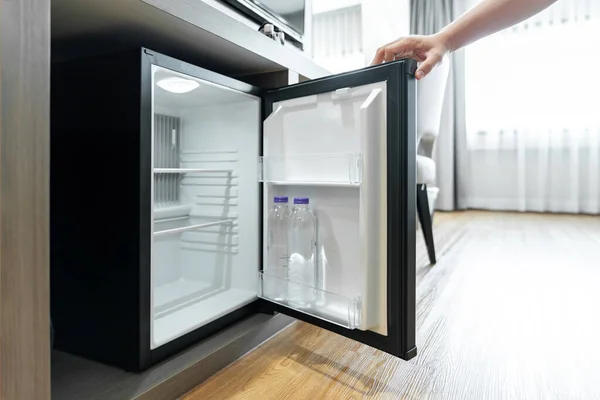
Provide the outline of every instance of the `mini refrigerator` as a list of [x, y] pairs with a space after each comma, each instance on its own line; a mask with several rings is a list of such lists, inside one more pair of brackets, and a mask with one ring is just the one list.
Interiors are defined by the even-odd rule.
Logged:
[[[284, 313], [407, 360], [415, 355], [416, 99], [415, 62], [402, 60], [271, 90], [262, 89], [143, 48], [130, 51], [52, 64], [51, 119], [51, 313], [56, 335], [56, 348], [132, 371], [139, 371], [254, 313]], [[317, 300], [298, 308], [271, 294], [269, 288], [303, 285], [265, 272], [267, 218], [273, 196], [307, 196], [317, 220], [317, 262], [322, 279], [312, 286], [296, 288]]]

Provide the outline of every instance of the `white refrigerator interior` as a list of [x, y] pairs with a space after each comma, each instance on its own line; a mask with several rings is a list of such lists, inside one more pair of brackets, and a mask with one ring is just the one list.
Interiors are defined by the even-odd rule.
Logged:
[[152, 183], [153, 213], [151, 288], [151, 349], [156, 348], [232, 312], [257, 299], [259, 246], [257, 236], [260, 231], [258, 168], [260, 113], [261, 99], [153, 65], [153, 179]]
[[[156, 348], [238, 309], [260, 297], [350, 329], [369, 330], [387, 335], [387, 204], [386, 83], [382, 82], [277, 102], [263, 126], [263, 136], [260, 144], [261, 100], [256, 97], [160, 67], [153, 66], [153, 166], [152, 193], [151, 348]], [[313, 286], [269, 274], [269, 269], [259, 265], [257, 260], [268, 260], [266, 235], [269, 210], [275, 196], [309, 197], [311, 208], [317, 218], [316, 266]], [[280, 288], [307, 297], [299, 305], [288, 303]], [[268, 292], [276, 286], [278, 295]], [[261, 230], [263, 234], [263, 249], [260, 245]]]
[[[386, 82], [372, 84], [273, 103], [273, 111], [264, 123], [263, 140], [263, 155], [260, 160], [260, 180], [264, 182], [263, 221], [265, 235], [269, 208], [275, 196], [288, 196], [291, 202], [294, 197], [309, 197], [310, 206], [317, 218], [317, 261], [315, 286], [306, 288], [300, 283], [271, 274], [267, 267], [260, 273], [261, 283], [259, 296], [289, 307], [287, 300], [273, 295], [273, 290], [280, 294], [282, 285], [295, 293], [304, 293], [306, 297], [303, 307], [299, 311], [350, 329], [370, 330], [387, 336], [387, 201]], [[268, 260], [266, 244], [263, 248], [263, 260]], [[291, 258], [294, 249], [288, 249]]]

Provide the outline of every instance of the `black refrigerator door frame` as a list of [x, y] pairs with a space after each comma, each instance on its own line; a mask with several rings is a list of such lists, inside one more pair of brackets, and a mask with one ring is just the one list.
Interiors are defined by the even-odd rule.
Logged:
[[[152, 108], [152, 66], [154, 65], [194, 77], [240, 92], [252, 95], [262, 100], [263, 90], [245, 83], [193, 65], [159, 53], [149, 49], [141, 48], [141, 72], [140, 155], [140, 232], [140, 337], [139, 349], [140, 361], [140, 370], [145, 369], [151, 365], [165, 359], [199, 341], [250, 315], [260, 312], [260, 301], [255, 301], [216, 320], [154, 349], [150, 348], [151, 300], [151, 268], [152, 222], [148, 217], [151, 213], [151, 180], [153, 175], [151, 154], [152, 144], [151, 140]], [[257, 128], [259, 132], [259, 139], [262, 144], [262, 123]], [[259, 266], [262, 260], [257, 260]]]
[[369, 331], [352, 330], [275, 303], [261, 298], [262, 309], [285, 314], [373, 347], [403, 359], [408, 360], [416, 356], [416, 274], [415, 270], [416, 218], [416, 84], [414, 76], [417, 64], [412, 60], [399, 60], [394, 62], [378, 65], [347, 73], [336, 75], [268, 91], [263, 100], [264, 119], [272, 113], [274, 103], [286, 100], [329, 92], [348, 87], [356, 87], [385, 81], [387, 85], [386, 113], [387, 117], [387, 200], [388, 207], [387, 238], [388, 271], [387, 276], [387, 304], [388, 336]]

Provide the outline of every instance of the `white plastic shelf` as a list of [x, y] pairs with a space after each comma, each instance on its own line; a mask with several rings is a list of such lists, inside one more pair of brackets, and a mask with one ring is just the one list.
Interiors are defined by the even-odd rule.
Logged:
[[168, 219], [181, 218], [187, 218], [192, 210], [192, 204], [184, 204], [172, 203], [170, 204], [154, 204], [154, 208], [153, 212], [155, 221]]
[[[259, 272], [259, 297], [340, 326], [350, 329], [355, 329], [361, 326], [361, 301], [360, 296], [350, 297], [304, 285], [285, 279]], [[294, 292], [294, 299], [287, 297], [290, 292]]]
[[154, 168], [154, 174], [176, 174], [199, 173], [231, 173], [234, 171], [230, 169], [216, 169], [194, 168]]
[[211, 220], [200, 218], [177, 218], [173, 219], [156, 221], [154, 223], [154, 229], [153, 236], [159, 236], [170, 235], [219, 225], [229, 224], [233, 223], [233, 219], [209, 219]]
[[362, 179], [363, 158], [361, 153], [338, 153], [334, 154], [279, 155], [259, 157], [259, 182], [283, 185], [341, 186], [360, 186]]

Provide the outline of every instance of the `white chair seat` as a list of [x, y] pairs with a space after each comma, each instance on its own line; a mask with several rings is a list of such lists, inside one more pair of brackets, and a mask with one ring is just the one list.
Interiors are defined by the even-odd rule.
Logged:
[[430, 185], [434, 183], [436, 178], [436, 167], [435, 163], [431, 158], [419, 155], [418, 154], [416, 159], [417, 175], [417, 184], [423, 184]]

